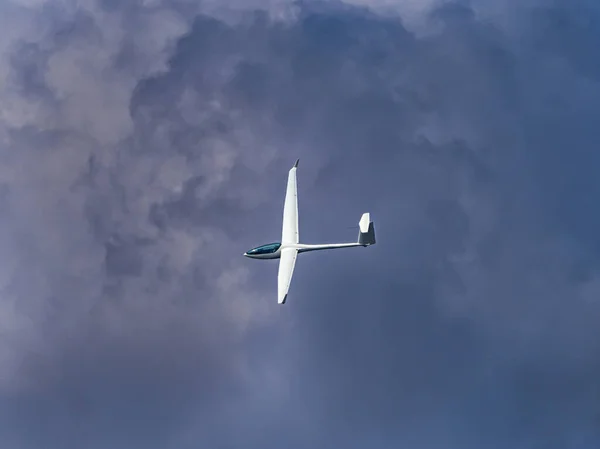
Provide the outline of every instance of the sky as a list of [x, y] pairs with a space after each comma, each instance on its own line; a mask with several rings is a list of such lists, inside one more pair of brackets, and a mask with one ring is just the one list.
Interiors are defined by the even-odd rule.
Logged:
[[[6, 0], [0, 4], [0, 434], [2, 449], [305, 449], [592, 449], [600, 447], [600, 181], [597, 175], [600, 104], [600, 4], [585, 0], [368, 1]], [[297, 158], [300, 237], [306, 243], [355, 240], [360, 214], [370, 211], [379, 242], [370, 248], [311, 253], [299, 257], [286, 305], [276, 302], [276, 262], [242, 258], [244, 250], [279, 239], [287, 173]]]

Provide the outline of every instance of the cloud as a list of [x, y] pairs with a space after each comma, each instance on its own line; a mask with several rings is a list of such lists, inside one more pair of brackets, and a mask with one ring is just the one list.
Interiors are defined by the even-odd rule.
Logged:
[[[8, 2], [2, 5], [0, 47], [1, 150], [0, 287], [0, 433], [4, 447], [169, 448], [210, 447], [542, 447], [579, 447], [597, 439], [598, 337], [594, 318], [598, 312], [598, 226], [595, 139], [599, 91], [593, 55], [597, 7], [584, 3], [523, 3], [517, 16], [508, 4], [500, 16], [488, 2], [430, 4], [420, 11], [398, 1], [391, 15], [380, 3], [272, 2], [264, 13], [240, 2], [88, 2]], [[308, 255], [298, 263], [287, 307], [276, 306], [274, 265], [241, 259], [241, 251], [277, 237], [286, 169], [300, 156], [301, 239], [314, 242], [340, 239], [367, 209], [377, 221], [378, 245], [363, 251]]]
[[[145, 148], [130, 111], [135, 88], [144, 80], [168, 70], [169, 47], [187, 30], [189, 20], [170, 4], [144, 6], [87, 2], [74, 7], [57, 4], [10, 4], [4, 7], [27, 24], [15, 32], [5, 50], [7, 67], [0, 94], [5, 105], [2, 123], [3, 147], [2, 288], [1, 318], [3, 335], [0, 378], [3, 445], [18, 447], [60, 446], [64, 440], [74, 447], [126, 447], [130, 444], [166, 445], [189, 415], [206, 411], [230, 388], [245, 388], [255, 368], [248, 365], [250, 354], [244, 347], [255, 325], [269, 317], [261, 291], [248, 282], [248, 268], [231, 258], [241, 251], [217, 222], [160, 226], [155, 213], [183, 201], [184, 193], [198, 198], [209, 212], [225, 189], [235, 157], [225, 138], [196, 139], [197, 158], [177, 152], [175, 143]], [[178, 131], [165, 120], [162, 132]], [[135, 414], [138, 424], [124, 421]], [[143, 430], [154, 421], [154, 429]]]

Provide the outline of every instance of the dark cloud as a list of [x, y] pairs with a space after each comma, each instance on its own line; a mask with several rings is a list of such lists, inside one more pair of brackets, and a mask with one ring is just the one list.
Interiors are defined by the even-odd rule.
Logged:
[[[598, 440], [600, 362], [597, 332], [599, 183], [595, 179], [598, 103], [594, 52], [600, 11], [587, 1], [529, 5], [494, 21], [485, 16], [486, 4], [445, 3], [422, 17], [428, 33], [415, 33], [397, 18], [336, 2], [296, 4], [294, 17], [276, 21], [267, 12], [251, 11], [229, 20], [195, 13], [186, 2], [149, 4], [106, 2], [84, 4], [79, 10], [22, 10], [23, 23], [45, 24], [11, 34], [0, 133], [2, 137], [2, 241], [0, 327], [5, 338], [0, 347], [0, 434], [5, 448], [124, 448], [263, 447], [593, 448]], [[274, 300], [276, 264], [244, 260], [239, 255], [251, 246], [278, 238], [286, 170], [298, 156], [301, 240], [314, 242], [356, 237], [350, 226], [368, 209], [376, 220], [379, 244], [365, 251], [307, 254], [298, 262], [288, 305], [279, 308]]]

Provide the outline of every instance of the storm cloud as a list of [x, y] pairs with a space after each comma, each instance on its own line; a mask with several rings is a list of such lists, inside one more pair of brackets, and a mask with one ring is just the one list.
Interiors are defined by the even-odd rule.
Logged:
[[[147, 2], [95, 0], [75, 2], [12, 1], [0, 5], [0, 245], [0, 443], [3, 448], [321, 448], [596, 448], [600, 441], [600, 236], [600, 182], [597, 178], [600, 104], [600, 8], [589, 1], [469, 2], [294, 2], [195, 2], [180, 0]], [[363, 211], [373, 213], [379, 243], [368, 249], [304, 255], [299, 259], [287, 305], [276, 304], [276, 264], [241, 258], [248, 248], [278, 239], [286, 175], [297, 157], [301, 240], [313, 243], [356, 238], [353, 228]]]

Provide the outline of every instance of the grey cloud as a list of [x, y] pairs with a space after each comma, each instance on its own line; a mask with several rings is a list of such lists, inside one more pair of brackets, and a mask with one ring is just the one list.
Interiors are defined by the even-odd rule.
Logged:
[[[443, 4], [426, 19], [433, 32], [416, 36], [395, 19], [341, 4], [311, 3], [297, 6], [296, 19], [279, 22], [258, 11], [231, 22], [200, 14], [191, 22], [184, 3], [145, 8], [134, 3], [103, 2], [59, 20], [46, 10], [41, 16], [52, 26], [45, 41], [24, 36], [10, 57], [13, 85], [0, 95], [16, 100], [2, 126], [8, 137], [4, 144], [2, 242], [6, 242], [0, 327], [7, 338], [1, 347], [0, 432], [7, 447], [173, 448], [212, 447], [554, 447], [596, 447], [598, 408], [597, 256], [595, 156], [597, 103], [591, 50], [596, 28], [579, 29], [576, 8], [562, 4], [529, 6], [511, 28], [480, 20], [468, 6]], [[243, 260], [238, 255], [249, 246], [277, 238], [286, 170], [300, 156], [301, 238], [313, 241], [339, 239], [365, 210], [372, 210], [380, 243], [362, 252], [308, 255], [298, 263], [290, 303], [279, 309], [274, 301], [275, 265]], [[142, 45], [150, 31], [125, 24], [147, 23], [148, 14], [166, 27], [159, 44]], [[168, 42], [190, 24], [167, 60]]]
[[[11, 83], [2, 94], [14, 100], [6, 114], [2, 177], [6, 193], [2, 227], [5, 239], [2, 284], [2, 379], [1, 432], [4, 447], [127, 447], [141, 445], [165, 447], [194, 415], [206, 423], [212, 420], [210, 405], [226, 399], [229, 391], [243, 389], [250, 373], [261, 370], [247, 366], [248, 351], [241, 351], [243, 338], [252, 336], [245, 328], [261, 317], [261, 299], [246, 281], [247, 271], [227, 255], [240, 252], [216, 225], [158, 228], [149, 219], [152, 208], [177, 196], [177, 190], [201, 171], [188, 168], [170, 144], [155, 154], [145, 151], [137, 134], [130, 134], [129, 101], [136, 81], [155, 72], [143, 60], [163, 60], [160, 28], [152, 28], [154, 48], [138, 44], [126, 67], [122, 55], [131, 41], [147, 38], [144, 27], [138, 35], [117, 20], [121, 11], [108, 18], [88, 4], [88, 13], [73, 12], [56, 20], [46, 10], [37, 18], [51, 26], [42, 40], [26, 35], [15, 41], [11, 55]], [[204, 179], [216, 186], [226, 178], [229, 162], [216, 157], [204, 161]], [[126, 11], [139, 17], [138, 24], [148, 24], [148, 10]], [[165, 11], [164, 25], [170, 28], [173, 11]], [[20, 108], [36, 112], [17, 117]], [[93, 25], [97, 24], [101, 34], [93, 36]], [[155, 15], [155, 25], [163, 25]]]

